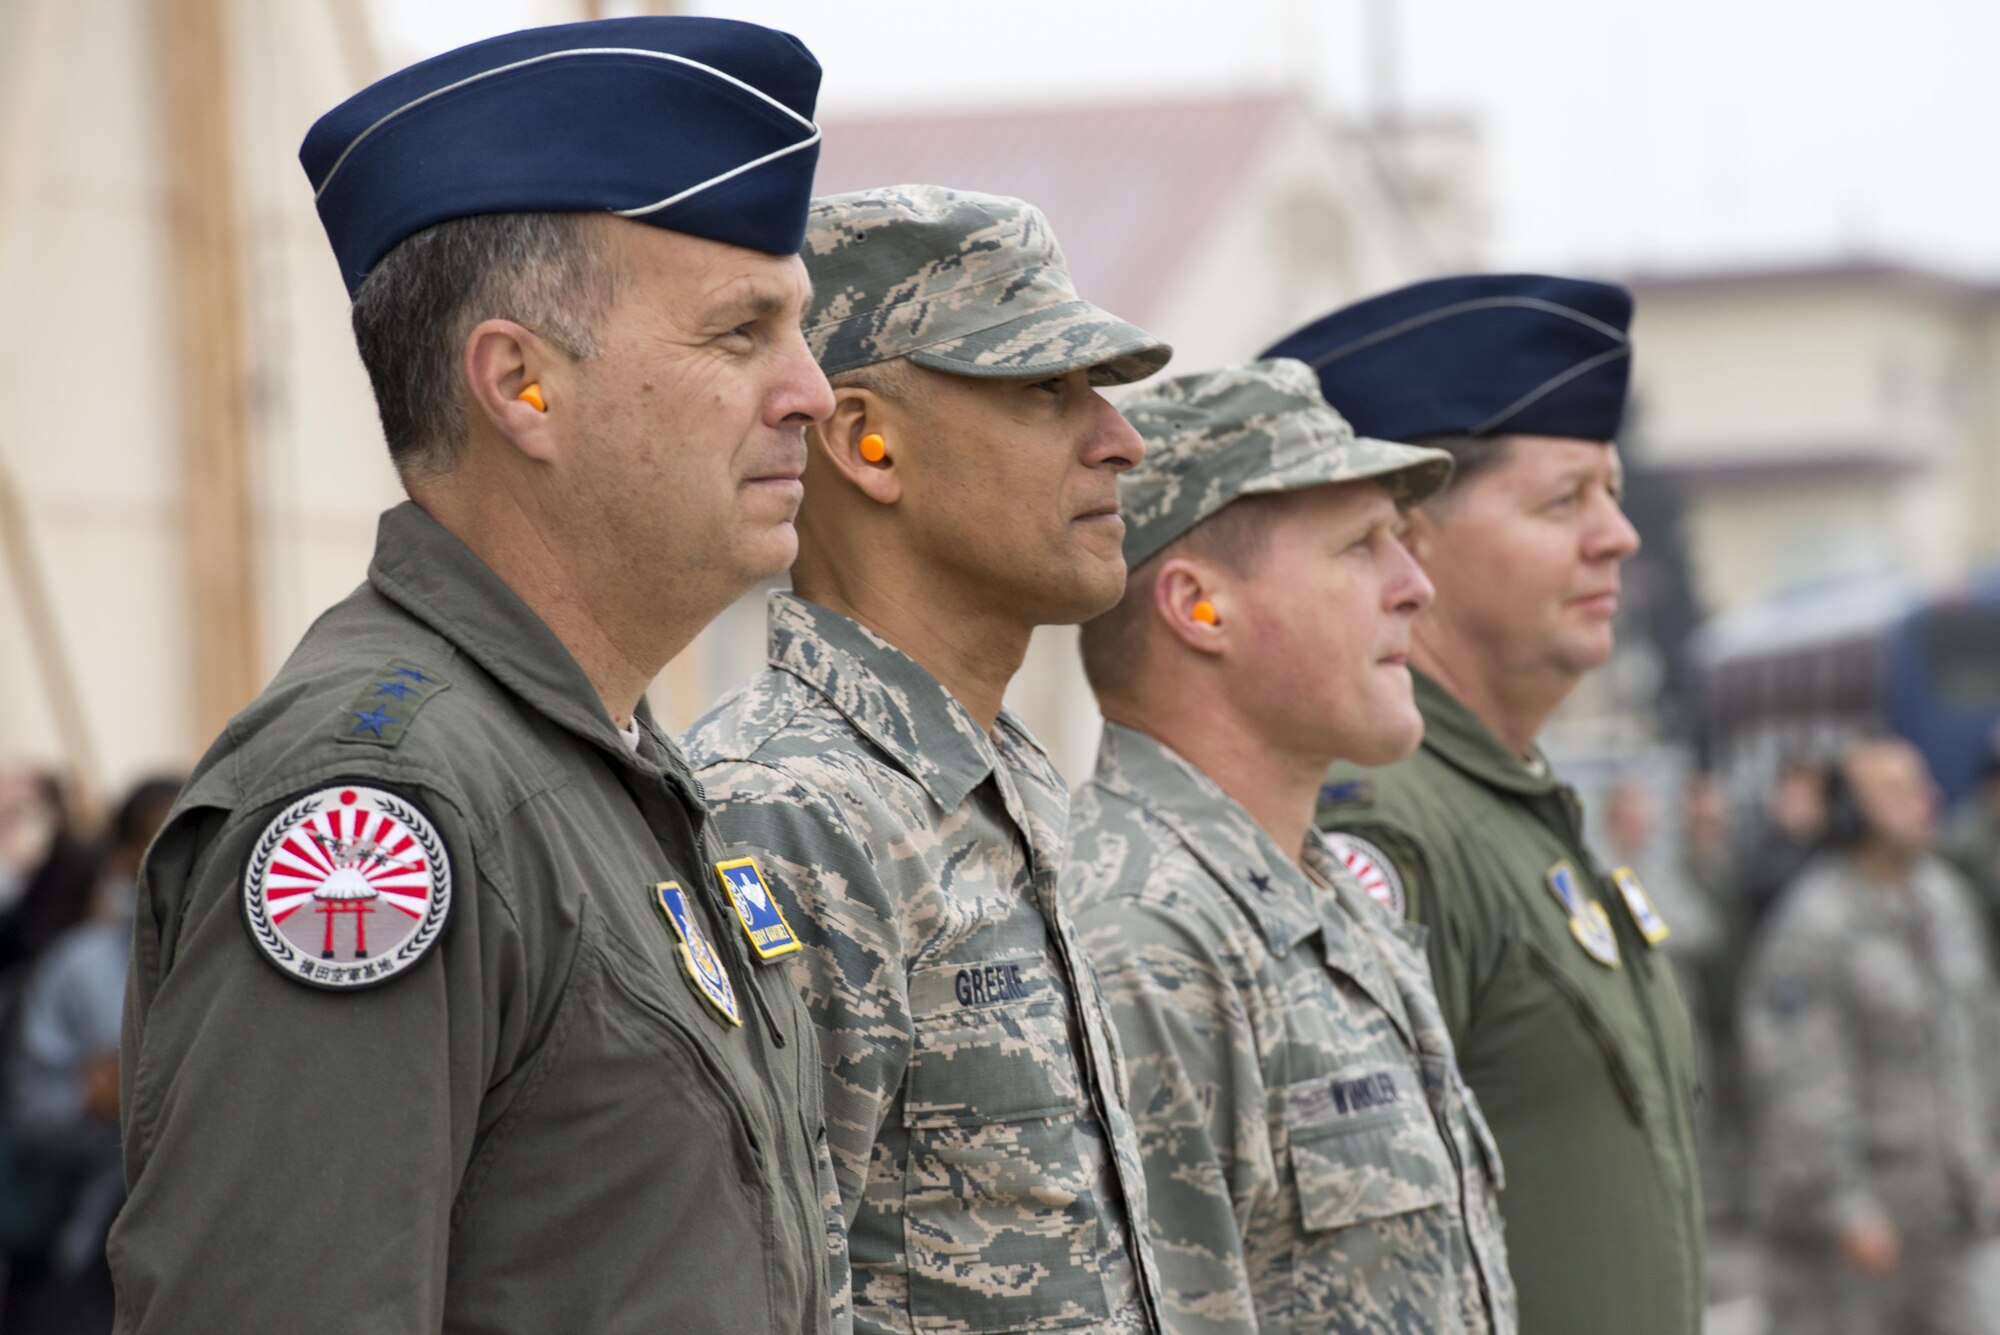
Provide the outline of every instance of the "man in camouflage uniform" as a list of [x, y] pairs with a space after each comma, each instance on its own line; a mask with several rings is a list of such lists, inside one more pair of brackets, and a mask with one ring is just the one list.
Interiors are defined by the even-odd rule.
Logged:
[[1612, 285], [1541, 275], [1476, 275], [1426, 281], [1353, 304], [1280, 342], [1266, 356], [1298, 356], [1318, 371], [1323, 394], [1363, 435], [1446, 448], [1456, 463], [1450, 486], [1412, 511], [1406, 543], [1438, 590], [1411, 637], [1416, 700], [1425, 724], [1422, 746], [1406, 760], [1371, 770], [1343, 764], [1328, 773], [1319, 816], [1348, 865], [1429, 931], [1427, 949], [1440, 1002], [1462, 1066], [1505, 1156], [1509, 1182], [1502, 1204], [1523, 1329], [1541, 1335], [1695, 1335], [1702, 1321], [1702, 1214], [1694, 1144], [1695, 1071], [1689, 1019], [1661, 947], [1668, 930], [1631, 869], [1603, 865], [1584, 842], [1582, 806], [1539, 749], [1537, 734], [1579, 681], [1612, 653], [1621, 564], [1639, 544], [1618, 503], [1623, 479], [1616, 445], [1630, 372], [1630, 295]]
[[1773, 1335], [1985, 1335], [2000, 1330], [2000, 1261], [1995, 1254], [1996, 1118], [1995, 988], [1982, 914], [1964, 882], [1928, 849], [1935, 828], [1933, 784], [1919, 753], [1899, 738], [1866, 738], [1850, 744], [1841, 762], [1831, 847], [1784, 892], [1747, 971], [1742, 994], [1745, 1071], [1753, 1123], [1755, 1201], [1771, 1241], [1769, 1302]]
[[1045, 219], [1018, 201], [914, 185], [817, 200], [805, 248], [815, 293], [806, 332], [837, 391], [834, 417], [815, 433], [792, 593], [770, 599], [770, 670], [693, 728], [687, 741], [724, 833], [755, 859], [735, 868], [744, 925], [759, 953], [792, 953], [824, 1047], [829, 1136], [848, 1225], [857, 1329], [879, 1331], [1154, 1330], [1157, 1284], [1144, 1234], [1143, 1179], [1108, 1020], [1057, 893], [1068, 810], [1063, 785], [1044, 752], [1000, 703], [1036, 625], [1082, 621], [1117, 600], [1124, 581], [1115, 479], [1142, 456], [1142, 442], [1095, 388], [1151, 375], [1170, 353], [1158, 340], [1077, 298]]
[[1391, 761], [1413, 748], [1421, 730], [1404, 661], [1412, 621], [1432, 596], [1428, 582], [1398, 540], [1402, 508], [1443, 484], [1450, 462], [1441, 452], [1357, 438], [1323, 399], [1308, 367], [1283, 359], [1176, 378], [1151, 388], [1124, 409], [1147, 443], [1147, 459], [1122, 481], [1130, 572], [1124, 601], [1083, 629], [1084, 663], [1108, 720], [1094, 778], [1075, 806], [1069, 893], [1121, 1033], [1143, 1153], [1168, 1328], [1182, 1335], [1252, 1335], [1256, 1332], [1514, 1332], [1514, 1309], [1497, 1204], [1500, 1162], [1472, 1096], [1461, 1080], [1422, 952], [1422, 931], [1391, 916], [1345, 871], [1311, 821], [1321, 774], [1336, 757]]

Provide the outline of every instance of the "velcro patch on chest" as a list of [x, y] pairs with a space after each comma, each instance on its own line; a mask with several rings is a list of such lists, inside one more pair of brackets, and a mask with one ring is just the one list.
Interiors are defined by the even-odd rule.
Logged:
[[1550, 867], [1545, 875], [1545, 883], [1559, 905], [1565, 910], [1571, 935], [1590, 958], [1607, 968], [1618, 968], [1620, 955], [1614, 928], [1605, 909], [1586, 889], [1575, 868], [1569, 861], [1563, 860]]
[[715, 869], [723, 889], [728, 896], [751, 947], [760, 961], [767, 962], [799, 951], [802, 946], [752, 856], [716, 862]]
[[910, 1004], [913, 1013], [921, 1015], [1021, 1007], [1049, 994], [1046, 963], [1033, 958], [1008, 959], [935, 966], [910, 975]]
[[1670, 927], [1661, 916], [1631, 867], [1621, 867], [1612, 872], [1612, 878], [1634, 923], [1649, 947], [1657, 947], [1671, 936]]
[[741, 1014], [732, 983], [719, 955], [703, 930], [683, 887], [678, 882], [661, 882], [655, 886], [655, 901], [663, 911], [678, 942], [678, 954], [690, 983], [721, 1019], [733, 1026], [741, 1026]]
[[1329, 1076], [1292, 1085], [1286, 1089], [1291, 1118], [1297, 1125], [1309, 1125], [1353, 1117], [1403, 1105], [1416, 1097], [1410, 1079], [1399, 1080], [1396, 1071], [1388, 1068], [1356, 1071], [1352, 1067]]

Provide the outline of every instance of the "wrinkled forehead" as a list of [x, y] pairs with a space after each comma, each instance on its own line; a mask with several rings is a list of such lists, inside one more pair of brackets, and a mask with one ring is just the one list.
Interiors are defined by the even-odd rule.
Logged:
[[743, 308], [748, 315], [802, 314], [813, 290], [807, 268], [799, 255], [778, 255], [616, 219], [596, 220], [602, 252], [613, 264], [619, 288], [641, 303], [664, 303], [672, 314], [690, 314], [724, 305]]

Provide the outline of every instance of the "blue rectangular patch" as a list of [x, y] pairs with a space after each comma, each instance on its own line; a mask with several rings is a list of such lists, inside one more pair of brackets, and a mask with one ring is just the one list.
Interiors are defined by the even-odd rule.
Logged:
[[715, 868], [753, 950], [761, 961], [768, 961], [801, 950], [801, 945], [751, 856], [716, 863]]

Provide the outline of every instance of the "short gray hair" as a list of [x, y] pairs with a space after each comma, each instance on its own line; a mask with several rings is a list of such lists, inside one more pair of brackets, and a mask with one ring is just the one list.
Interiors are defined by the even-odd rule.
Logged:
[[351, 316], [357, 346], [371, 382], [392, 460], [404, 478], [441, 475], [455, 468], [467, 436], [460, 365], [466, 334], [482, 320], [506, 317], [533, 330], [566, 355], [579, 361], [598, 355], [597, 327], [616, 298], [618, 270], [597, 232], [597, 216], [577, 213], [513, 213], [464, 217], [441, 222], [407, 237], [378, 262], [354, 297]]

